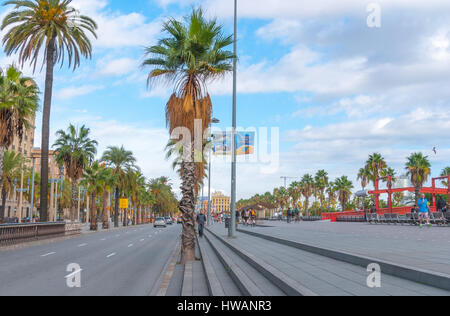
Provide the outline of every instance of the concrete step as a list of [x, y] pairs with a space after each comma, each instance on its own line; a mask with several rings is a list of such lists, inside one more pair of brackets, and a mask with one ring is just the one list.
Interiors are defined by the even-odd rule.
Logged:
[[369, 274], [363, 267], [333, 259], [317, 254], [295, 248], [266, 239], [264, 239], [238, 232], [238, 242], [230, 241], [234, 247], [239, 247], [245, 250], [255, 257], [263, 261], [268, 265], [288, 275], [316, 294], [330, 296], [355, 295], [396, 296], [401, 295], [416, 296], [431, 295], [446, 296], [450, 294], [448, 291], [442, 290], [388, 275], [382, 274], [382, 288], [376, 289], [371, 289], [367, 286], [366, 281]]
[[225, 268], [228, 272], [240, 291], [244, 296], [285, 296], [285, 293], [281, 290], [252, 266], [232, 250], [227, 247], [222, 241], [212, 234], [208, 232], [205, 232], [205, 236], [210, 245]]
[[289, 275], [280, 270], [275, 266], [269, 264], [265, 261], [243, 248], [238, 246], [235, 242], [229, 241], [213, 231], [208, 231], [212, 234], [225, 245], [253, 267], [260, 272], [261, 275], [272, 282], [272, 284], [276, 286], [287, 295], [292, 296], [317, 296], [317, 294], [304, 286]]
[[[264, 240], [264, 242], [270, 242], [318, 255], [328, 259], [333, 259], [339, 262], [343, 262], [358, 266], [365, 268], [370, 264], [375, 263], [380, 265], [382, 273], [391, 276], [392, 280], [401, 283], [400, 279], [410, 282], [411, 286], [418, 284], [427, 286], [428, 290], [439, 293], [437, 295], [441, 295], [446, 292], [450, 291], [450, 276], [442, 273], [433, 272], [407, 266], [374, 258], [371, 258], [346, 252], [329, 249], [295, 241], [275, 237], [265, 234], [255, 232], [239, 228], [238, 232]], [[445, 291], [432, 291], [433, 288], [444, 290]]]
[[201, 254], [203, 266], [210, 295], [217, 297], [225, 297], [242, 296], [242, 293], [234, 282], [222, 263], [220, 261], [218, 257], [211, 246], [206, 240], [205, 238], [199, 238], [198, 241], [199, 249]]

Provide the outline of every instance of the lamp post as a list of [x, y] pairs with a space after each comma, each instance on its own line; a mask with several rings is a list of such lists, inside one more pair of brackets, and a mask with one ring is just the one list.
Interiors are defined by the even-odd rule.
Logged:
[[[211, 224], [211, 177], [212, 157], [212, 147], [211, 145], [209, 158], [208, 183], [208, 211], [207, 226], [210, 226]], [[213, 124], [219, 124], [220, 122], [220, 120], [213, 118], [211, 122]]]
[[[17, 210], [19, 213], [19, 222], [22, 222], [22, 193], [26, 192], [28, 193], [30, 189], [30, 181], [28, 178], [27, 183], [27, 188], [21, 188], [17, 189], [17, 184], [18, 180], [16, 177], [14, 180], [14, 191], [20, 193], [19, 198], [19, 203], [17, 209]], [[21, 177], [21, 182], [24, 182], [23, 181], [23, 173]], [[21, 184], [22, 187], [22, 183]]]
[[231, 195], [231, 214], [229, 229], [228, 234], [229, 238], [233, 238], [235, 236], [236, 226], [236, 139], [237, 117], [236, 113], [237, 107], [237, 96], [236, 98], [237, 90], [237, 0], [234, 0], [234, 50], [233, 73], [233, 118], [232, 141], [232, 156]]
[[34, 194], [35, 176], [35, 157], [32, 157], [33, 165], [32, 169], [31, 192], [30, 209], [30, 223], [33, 223], [33, 218], [34, 200]]
[[59, 203], [60, 207], [62, 205], [63, 191], [63, 186], [64, 170], [64, 166], [61, 166], [60, 169], [60, 180], [59, 178], [60, 186], [60, 192], [59, 196], [57, 193], [56, 198], [56, 206], [55, 213], [56, 211], [55, 218], [57, 222], [58, 220], [58, 196], [60, 199]]

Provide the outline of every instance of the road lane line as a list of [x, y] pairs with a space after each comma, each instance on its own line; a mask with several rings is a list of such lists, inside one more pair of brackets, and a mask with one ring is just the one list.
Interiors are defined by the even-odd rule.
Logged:
[[109, 255], [105, 258], [109, 258], [112, 257], [116, 255], [116, 253], [113, 253]]
[[132, 244], [128, 245], [128, 248], [130, 248], [134, 246], [135, 245]]
[[106, 238], [102, 238], [104, 239], [101, 239], [101, 241], [106, 241]]
[[56, 252], [50, 252], [52, 253], [48, 253], [41, 256], [41, 257], [45, 257], [56, 254]]
[[84, 247], [88, 245], [85, 243], [83, 244], [78, 245], [78, 247]]
[[146, 239], [141, 239], [140, 242], [142, 242]]
[[80, 269], [64, 277], [67, 279], [69, 279], [78, 274], [82, 272], [83, 270], [84, 269]]

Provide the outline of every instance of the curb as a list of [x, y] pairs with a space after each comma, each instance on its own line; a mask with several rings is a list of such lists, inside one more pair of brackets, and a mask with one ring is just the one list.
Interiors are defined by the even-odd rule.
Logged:
[[337, 251], [326, 248], [314, 246], [307, 244], [257, 233], [238, 229], [237, 231], [250, 235], [278, 243], [305, 251], [348, 263], [360, 266], [366, 268], [371, 264], [375, 263], [380, 266], [383, 273], [404, 279], [433, 287], [450, 291], [450, 275], [442, 273], [428, 271], [377, 259], [354, 254], [343, 251]]

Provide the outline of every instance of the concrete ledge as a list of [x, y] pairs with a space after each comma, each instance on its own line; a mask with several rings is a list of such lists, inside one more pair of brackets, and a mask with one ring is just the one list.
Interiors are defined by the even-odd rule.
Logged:
[[366, 268], [373, 263], [379, 264], [381, 268], [381, 272], [390, 275], [426, 285], [450, 291], [450, 275], [411, 267], [377, 259], [354, 254], [343, 251], [337, 251], [322, 247], [313, 246], [308, 244], [298, 242], [257, 233], [244, 230], [238, 229], [239, 232], [282, 244], [305, 251], [352, 264]]
[[292, 296], [318, 296], [317, 294], [303, 286], [301, 284], [279, 270], [254, 256], [246, 251], [233, 245], [224, 239], [209, 230], [207, 230], [223, 243], [256, 269], [279, 288], [287, 295]]
[[260, 297], [264, 296], [264, 294], [249, 278], [227, 255], [218, 251], [218, 250], [207, 234], [205, 234], [205, 237], [226, 269], [229, 273], [232, 279], [235, 283], [243, 295], [249, 297], [253, 296]]
[[181, 295], [184, 297], [191, 296], [193, 296], [193, 263], [191, 262], [187, 262], [184, 267], [184, 275], [182, 289]]
[[198, 239], [197, 241], [198, 247], [201, 255], [203, 268], [205, 272], [208, 289], [210, 295], [213, 296], [224, 297], [225, 293], [219, 281], [215, 271], [210, 261], [208, 254], [202, 246], [202, 244]]

